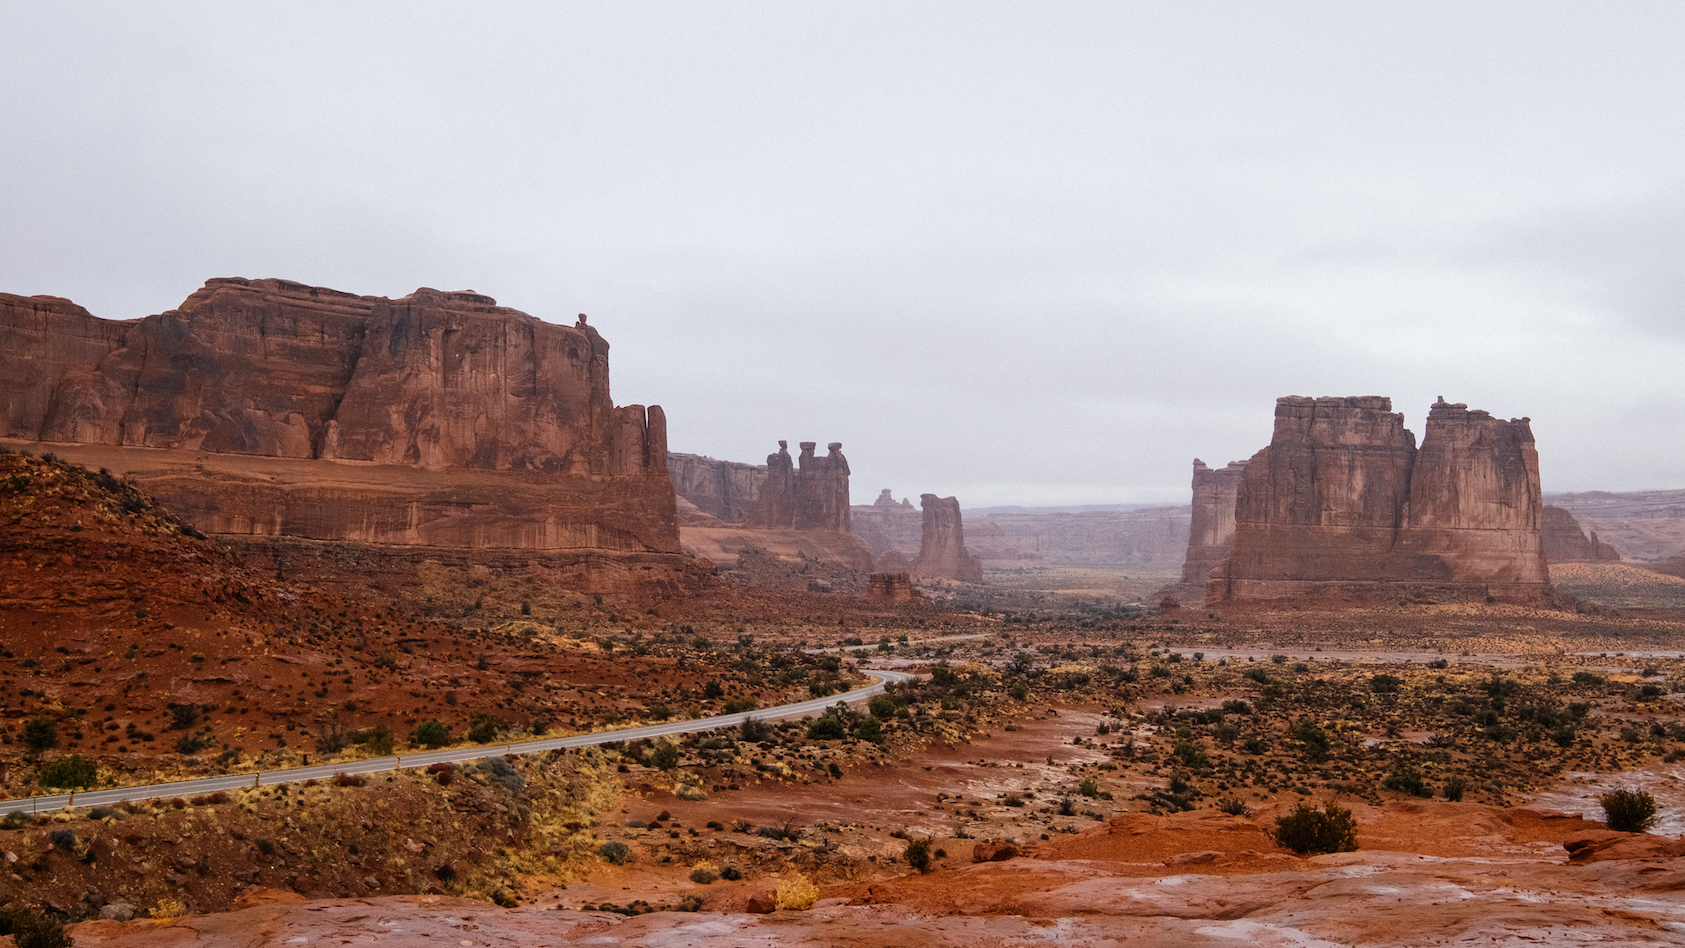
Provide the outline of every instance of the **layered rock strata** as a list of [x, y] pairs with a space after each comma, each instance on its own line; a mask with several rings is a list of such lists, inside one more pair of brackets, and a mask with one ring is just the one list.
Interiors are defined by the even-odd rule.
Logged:
[[919, 553], [913, 562], [911, 571], [917, 575], [948, 579], [971, 583], [981, 583], [983, 578], [981, 559], [968, 551], [965, 546], [961, 510], [955, 497], [940, 498], [929, 493], [921, 495], [922, 521], [922, 539]]
[[720, 460], [694, 454], [668, 452], [668, 471], [676, 493], [701, 511], [727, 523], [744, 523], [750, 519], [768, 476], [767, 466]]
[[205, 532], [418, 546], [675, 555], [679, 549], [674, 496], [667, 472], [665, 417], [658, 406], [614, 406], [609, 394], [608, 343], [580, 316], [574, 327], [549, 324], [476, 293], [420, 289], [401, 299], [360, 296], [285, 280], [213, 279], [175, 310], [137, 320], [106, 321], [63, 299], [0, 295], [0, 372], [11, 381], [0, 394], [0, 436], [18, 442], [48, 442], [63, 457], [129, 475], [181, 517]]
[[1341, 398], [1279, 398], [1272, 442], [1247, 462], [1236, 495], [1233, 553], [1213, 572], [1206, 591], [1206, 601], [1260, 599], [1322, 594], [1391, 596], [1405, 586], [1423, 595], [1536, 601], [1551, 596], [1540, 532], [1542, 508], [1537, 456], [1528, 419], [1501, 420], [1441, 399], [1431, 408], [1421, 450], [1386, 397], [1360, 396]]

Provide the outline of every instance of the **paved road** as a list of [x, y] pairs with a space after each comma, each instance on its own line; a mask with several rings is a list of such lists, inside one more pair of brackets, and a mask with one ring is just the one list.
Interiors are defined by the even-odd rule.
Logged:
[[195, 780], [0, 801], [0, 814], [15, 812], [47, 812], [70, 806], [87, 807], [150, 799], [200, 795], [226, 790], [328, 779], [338, 774], [362, 774], [425, 767], [439, 762], [458, 763], [504, 754], [523, 754], [739, 726], [747, 719], [778, 720], [818, 714], [839, 701], [854, 703], [884, 692], [884, 684], [915, 680], [910, 673], [867, 668], [866, 672], [880, 679], [873, 684], [838, 695], [747, 712], [511, 744], [493, 744], [332, 763], [276, 771], [209, 777]]

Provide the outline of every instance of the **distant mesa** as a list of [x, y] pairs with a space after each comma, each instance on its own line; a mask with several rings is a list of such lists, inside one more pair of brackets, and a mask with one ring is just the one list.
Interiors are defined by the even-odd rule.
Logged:
[[608, 343], [581, 318], [572, 328], [547, 323], [476, 293], [420, 289], [400, 299], [357, 295], [283, 280], [212, 279], [175, 310], [131, 321], [100, 320], [66, 299], [0, 294], [0, 370], [9, 381], [0, 397], [0, 438], [50, 444], [65, 459], [126, 474], [187, 522], [210, 534], [361, 542], [395, 548], [564, 552], [584, 563], [618, 559], [611, 573], [633, 572], [682, 570], [674, 494], [667, 476], [666, 419], [659, 406], [614, 406], [609, 393]]
[[[1228, 555], [1208, 571], [1205, 602], [1258, 600], [1323, 595], [1354, 597], [1412, 595], [1459, 599], [1484, 598], [1532, 602], [1552, 597], [1540, 527], [1544, 517], [1537, 456], [1528, 418], [1505, 421], [1441, 398], [1431, 407], [1421, 449], [1385, 396], [1326, 398], [1286, 397], [1277, 401], [1272, 442], [1243, 465], [1234, 492], [1233, 526]], [[1196, 461], [1194, 515], [1200, 526], [1191, 531], [1183, 586], [1189, 585], [1224, 543], [1226, 491], [1237, 465], [1212, 472]]]

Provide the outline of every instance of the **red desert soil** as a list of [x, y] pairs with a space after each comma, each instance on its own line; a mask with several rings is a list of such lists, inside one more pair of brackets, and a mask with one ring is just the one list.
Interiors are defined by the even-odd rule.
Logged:
[[[1012, 860], [826, 889], [814, 910], [763, 915], [665, 912], [636, 916], [533, 907], [498, 909], [482, 903], [434, 895], [302, 901], [289, 894], [248, 893], [249, 909], [170, 922], [86, 922], [70, 928], [79, 946], [281, 945], [377, 942], [462, 945], [607, 944], [658, 946], [803, 946], [1168, 945], [1670, 944], [1685, 930], [1685, 874], [1669, 841], [1611, 833], [1577, 819], [1473, 804], [1409, 803], [1359, 810], [1359, 852], [1301, 858], [1272, 848], [1260, 829], [1265, 820], [1192, 813], [1160, 818], [1132, 814]], [[1563, 844], [1585, 838], [1623, 846], [1618, 859], [1573, 860]]]

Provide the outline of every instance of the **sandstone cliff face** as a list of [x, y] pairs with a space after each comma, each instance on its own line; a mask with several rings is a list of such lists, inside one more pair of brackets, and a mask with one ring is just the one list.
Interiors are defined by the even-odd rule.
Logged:
[[1230, 556], [1233, 547], [1236, 498], [1246, 462], [1231, 462], [1223, 468], [1213, 470], [1197, 457], [1193, 463], [1192, 497], [1188, 543], [1180, 581], [1155, 593], [1153, 598], [1159, 600], [1172, 599], [1184, 606], [1197, 606], [1203, 604], [1206, 584], [1212, 571]]
[[872, 505], [857, 505], [851, 509], [851, 531], [866, 541], [876, 556], [894, 550], [910, 556], [917, 555], [922, 537], [923, 515], [907, 501], [896, 502], [886, 487]]
[[768, 467], [728, 461], [686, 453], [670, 452], [668, 456], [668, 470], [676, 493], [702, 511], [726, 523], [743, 523], [749, 520], [768, 477]]
[[[1190, 533], [1190, 508], [1186, 506], [1167, 506], [1124, 511], [1093, 511], [1043, 514], [1021, 513], [992, 513], [973, 521], [973, 526], [998, 528], [1005, 541], [1023, 552], [1017, 557], [1000, 557], [984, 551], [984, 559], [1010, 558], [1043, 559], [1049, 564], [1124, 569], [1167, 578], [1180, 574], [1187, 551]], [[973, 550], [989, 549], [988, 537], [977, 537], [969, 541]]]
[[903, 571], [895, 572], [878, 572], [869, 574], [867, 599], [872, 605], [891, 606], [910, 602], [915, 598], [910, 573]]
[[1419, 587], [1436, 595], [1538, 599], [1551, 594], [1540, 541], [1541, 499], [1536, 452], [1527, 419], [1504, 421], [1442, 400], [1432, 408], [1421, 452], [1386, 397], [1278, 399], [1272, 443], [1247, 462], [1236, 496], [1233, 554], [1212, 574], [1206, 600], [1271, 598], [1328, 592], [1373, 593], [1400, 586]]
[[921, 498], [922, 516], [922, 540], [919, 554], [912, 564], [912, 572], [917, 575], [950, 579], [972, 583], [982, 583], [982, 561], [965, 548], [961, 511], [956, 497], [940, 498], [933, 494], [922, 494]]
[[364, 297], [284, 280], [212, 279], [175, 311], [122, 323], [100, 320], [62, 299], [0, 295], [0, 373], [25, 382], [4, 389], [1, 437], [65, 445], [59, 454], [131, 474], [183, 518], [209, 533], [297, 536], [405, 545], [678, 552], [676, 513], [667, 472], [665, 418], [659, 407], [614, 406], [608, 394], [608, 345], [581, 317], [574, 328], [548, 324], [477, 294], [423, 289], [399, 300]]
[[1620, 555], [1613, 547], [1600, 541], [1595, 530], [1588, 537], [1571, 512], [1560, 507], [1545, 504], [1541, 524], [1541, 537], [1546, 560], [1550, 564], [1581, 562], [1620, 561]]

